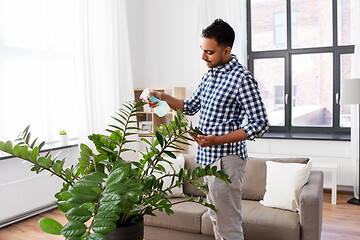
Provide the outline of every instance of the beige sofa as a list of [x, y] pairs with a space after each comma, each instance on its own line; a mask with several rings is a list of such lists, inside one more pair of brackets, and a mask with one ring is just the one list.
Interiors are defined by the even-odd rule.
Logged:
[[[321, 240], [322, 213], [323, 193], [323, 173], [318, 171], [312, 171], [308, 182], [303, 188], [300, 197], [300, 208], [299, 212], [294, 212], [262, 206], [259, 202], [263, 197], [265, 192], [266, 172], [266, 167], [265, 160], [288, 162], [305, 163], [309, 160], [305, 158], [271, 159], [250, 158], [247, 164], [246, 171], [244, 179], [242, 203], [243, 227], [246, 240]], [[148, 240], [214, 240], [214, 235], [208, 213], [207, 208], [195, 203], [187, 202], [173, 206], [174, 215], [169, 216], [162, 212], [156, 212], [157, 217], [145, 216], [145, 239]], [[183, 192], [190, 195], [203, 195], [202, 192], [191, 185], [186, 185]], [[194, 156], [185, 155], [185, 167], [193, 169], [196, 167]], [[184, 200], [184, 198], [172, 198], [171, 201], [175, 202]]]

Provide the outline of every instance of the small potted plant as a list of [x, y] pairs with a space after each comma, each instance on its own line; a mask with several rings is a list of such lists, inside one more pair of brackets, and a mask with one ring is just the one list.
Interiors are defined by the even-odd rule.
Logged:
[[66, 131], [65, 130], [61, 130], [60, 133], [59, 138], [60, 146], [64, 146], [68, 145], [68, 136]]
[[[29, 127], [25, 129], [15, 144], [10, 141], [0, 142], [0, 150], [33, 163], [32, 171], [38, 172], [46, 170], [64, 181], [62, 189], [55, 194], [57, 206], [65, 215], [69, 222], [63, 226], [55, 220], [48, 218], [44, 218], [39, 221], [39, 225], [42, 230], [51, 234], [63, 235], [67, 240], [79, 240], [83, 239], [92, 240], [114, 239], [143, 240], [143, 215], [154, 215], [155, 210], [164, 211], [169, 215], [174, 213], [171, 209], [174, 204], [168, 199], [173, 189], [188, 182], [207, 194], [208, 188], [198, 179], [211, 174], [229, 183], [228, 175], [214, 167], [207, 166], [203, 168], [198, 167], [193, 170], [181, 168], [179, 172], [167, 173], [163, 165], [168, 164], [172, 167], [172, 162], [164, 158], [165, 155], [175, 159], [175, 151], [183, 150], [178, 144], [188, 144], [192, 139], [187, 137], [186, 133], [192, 133], [196, 130], [189, 126], [187, 121], [180, 111], [175, 114], [174, 121], [155, 129], [153, 141], [143, 138], [140, 139], [148, 145], [140, 160], [131, 159], [127, 160], [122, 158], [122, 152], [138, 150], [126, 148], [127, 143], [135, 142], [128, 137], [137, 133], [139, 129], [132, 126], [134, 120], [144, 103], [137, 103], [129, 102], [121, 109], [114, 118], [118, 124], [109, 126], [106, 130], [110, 135], [93, 134], [88, 137], [94, 144], [96, 152], [84, 143], [80, 145], [81, 152], [77, 164], [69, 167], [64, 167], [65, 158], [61, 160], [52, 157], [51, 151], [38, 155], [45, 142], [36, 145], [36, 140], [31, 143]], [[186, 201], [192, 201], [216, 210], [212, 204], [206, 203], [203, 197], [186, 196]], [[164, 188], [164, 177], [171, 177], [172, 180], [170, 186]]]

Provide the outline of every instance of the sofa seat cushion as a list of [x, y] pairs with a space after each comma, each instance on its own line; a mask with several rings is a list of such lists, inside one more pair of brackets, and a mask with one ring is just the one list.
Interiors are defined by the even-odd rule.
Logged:
[[299, 214], [295, 212], [284, 210], [272, 208], [264, 206], [257, 201], [242, 200], [242, 205], [243, 223], [244, 233], [247, 240], [264, 239], [264, 236], [267, 236], [266, 240], [300, 240], [300, 221]]
[[[173, 205], [171, 209], [175, 212], [169, 216], [164, 212], [155, 211], [156, 216], [144, 216], [144, 224], [150, 226], [160, 227], [175, 230], [188, 232], [195, 233], [201, 233], [201, 218], [203, 214], [207, 211], [207, 208], [199, 204], [191, 202], [186, 202]], [[170, 201], [174, 203], [186, 200], [186, 198], [171, 198]]]
[[[256, 240], [260, 239], [275, 240], [300, 240], [300, 229], [299, 214], [294, 212], [266, 207], [261, 204], [257, 201], [246, 200], [242, 200], [242, 212], [244, 233], [246, 240]], [[214, 235], [211, 221], [207, 212], [203, 216], [201, 230], [204, 235]]]

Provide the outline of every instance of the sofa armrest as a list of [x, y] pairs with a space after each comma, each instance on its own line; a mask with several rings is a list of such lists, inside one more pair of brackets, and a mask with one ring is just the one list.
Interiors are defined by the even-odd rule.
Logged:
[[323, 172], [319, 171], [311, 171], [309, 178], [308, 183], [304, 185], [300, 195], [300, 203], [299, 212], [300, 216], [301, 236], [301, 240], [321, 240], [322, 221], [323, 199]]

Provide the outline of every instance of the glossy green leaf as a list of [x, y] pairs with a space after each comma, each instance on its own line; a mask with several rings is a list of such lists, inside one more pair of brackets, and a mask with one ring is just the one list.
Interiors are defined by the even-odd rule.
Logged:
[[82, 179], [94, 182], [98, 184], [102, 183], [103, 181], [104, 183], [104, 178], [108, 177], [107, 176], [105, 173], [99, 172], [94, 172], [82, 177]]
[[7, 141], [5, 144], [5, 150], [4, 148], [5, 152], [12, 154], [13, 148], [12, 142], [11, 141]]
[[161, 198], [162, 197], [161, 194], [157, 194], [153, 199], [153, 203], [156, 204]]
[[106, 182], [106, 186], [109, 186], [116, 183], [121, 182], [122, 182], [128, 177], [130, 169], [129, 167], [122, 167], [117, 169], [109, 175], [109, 177]]
[[111, 203], [115, 205], [117, 205], [125, 202], [126, 201], [126, 197], [123, 195], [121, 195], [113, 193], [108, 193], [110, 194], [104, 194], [102, 198], [101, 199], [101, 203]]
[[68, 237], [74, 236], [77, 237], [81, 237], [85, 232], [87, 228], [84, 223], [83, 223], [79, 221], [70, 221], [62, 228], [61, 233], [63, 236]]
[[72, 206], [79, 206], [87, 202], [88, 202], [92, 201], [91, 202], [95, 201], [95, 199], [90, 199], [79, 196], [75, 196], [77, 197], [73, 197], [66, 201]]
[[48, 158], [43, 157], [39, 157], [36, 161], [37, 163], [43, 167], [48, 168], [50, 167], [50, 162], [46, 159]]
[[57, 205], [59, 210], [65, 213], [71, 208], [69, 203], [66, 201], [56, 201], [56, 205]]
[[186, 175], [186, 179], [188, 179], [189, 180], [191, 176], [191, 169], [188, 169]]
[[31, 145], [31, 148], [34, 148], [36, 142], [38, 138], [36, 138]]
[[1, 151], [5, 151], [5, 143], [2, 141], [0, 141], [0, 149]]
[[164, 145], [164, 140], [160, 133], [159, 133], [157, 130], [155, 134], [156, 136], [156, 137], [159, 142], [162, 148]]
[[78, 237], [69, 237], [64, 240], [81, 240], [84, 238]]
[[31, 134], [29, 131], [26, 135], [26, 137], [25, 141], [28, 145], [29, 144], [30, 136], [31, 138]]
[[184, 170], [182, 167], [179, 172], [178, 178], [179, 182], [182, 182], [184, 174]]
[[106, 240], [106, 239], [102, 234], [96, 233], [91, 233], [88, 237], [87, 239], [90, 240]]
[[52, 167], [53, 171], [59, 175], [62, 175], [63, 166], [65, 162], [64, 160], [60, 161], [57, 161], [54, 163]]
[[81, 144], [80, 147], [81, 152], [85, 153], [87, 156], [91, 156], [93, 152], [92, 151], [87, 145], [83, 144]]
[[90, 188], [99, 186], [100, 185], [96, 182], [84, 179], [84, 177], [83, 177], [74, 184], [74, 187], [83, 186], [88, 187]]
[[80, 205], [80, 207], [85, 209], [92, 213], [93, 213], [95, 209], [95, 205], [94, 203], [86, 202], [87, 203], [82, 203], [84, 204]]
[[14, 147], [13, 151], [13, 155], [18, 156], [20, 155], [21, 148], [19, 144], [18, 144]]
[[39, 172], [41, 168], [42, 167], [36, 165], [32, 167], [31, 170], [31, 171], [35, 171], [36, 173], [40, 173]]
[[119, 182], [120, 183], [116, 183], [109, 186], [105, 188], [104, 193], [105, 194], [110, 193], [123, 194], [127, 192], [128, 188], [126, 184]]
[[61, 235], [61, 231], [63, 227], [60, 223], [55, 220], [46, 217], [41, 219], [38, 222], [40, 229], [45, 232], [50, 234], [57, 235]]
[[165, 154], [174, 159], [176, 159], [176, 155], [169, 151], [164, 151]]
[[28, 146], [26, 145], [24, 146], [23, 146], [20, 152], [20, 157], [24, 159], [28, 159]]
[[67, 191], [63, 191], [65, 192], [60, 192], [59, 194], [61, 199], [65, 201], [71, 198], [73, 196]]
[[123, 210], [120, 206], [112, 204], [105, 203], [107, 204], [100, 204], [100, 207], [98, 209], [98, 213], [103, 212], [112, 212], [116, 214], [120, 214]]
[[140, 193], [142, 192], [134, 191], [130, 191], [126, 193], [126, 195], [129, 201], [133, 203], [135, 203], [139, 202], [142, 194]]
[[166, 214], [170, 216], [172, 214], [174, 214], [173, 210], [172, 210], [169, 208], [165, 208], [165, 210]]
[[107, 220], [96, 220], [91, 226], [92, 230], [96, 233], [102, 234], [104, 235], [109, 233], [115, 229], [116, 228], [116, 224], [114, 222]]
[[23, 134], [24, 135], [26, 135], [27, 134], [30, 127], [30, 125], [29, 125], [24, 129]]
[[98, 198], [98, 194], [95, 191], [88, 187], [84, 186], [76, 186], [69, 190], [72, 196], [81, 198], [89, 200], [96, 200]]
[[65, 170], [65, 179], [69, 181], [70, 181], [72, 176], [70, 175], [72, 174], [70, 169], [68, 168], [66, 169]]
[[91, 218], [92, 214], [92, 213], [87, 210], [87, 209], [79, 207], [75, 208], [73, 208], [66, 212], [65, 217], [70, 221], [76, 221], [85, 222]]
[[30, 159], [34, 162], [36, 162], [38, 157], [39, 152], [39, 148], [37, 147], [36, 146], [30, 154]]
[[39, 149], [40, 151], [45, 144], [45, 141], [44, 140], [41, 144], [40, 142]]
[[114, 222], [116, 222], [119, 218], [120, 217], [116, 214], [112, 212], [104, 211], [103, 212], [99, 212], [94, 218], [96, 219], [94, 220], [108, 220]]

